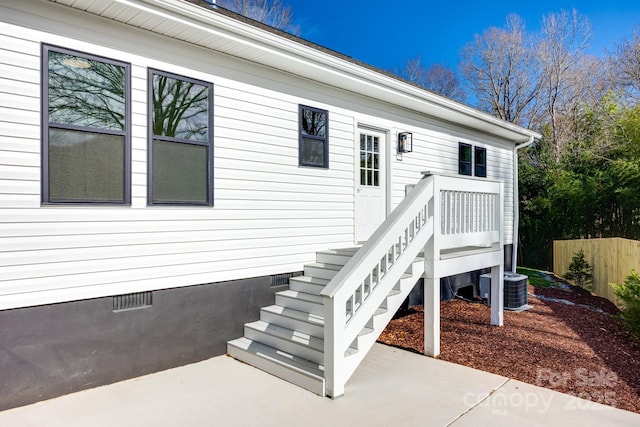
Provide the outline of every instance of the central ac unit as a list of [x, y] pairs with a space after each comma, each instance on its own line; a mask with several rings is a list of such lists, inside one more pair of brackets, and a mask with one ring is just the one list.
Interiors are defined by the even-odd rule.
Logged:
[[[504, 309], [519, 311], [531, 308], [528, 306], [527, 285], [528, 276], [510, 272], [504, 272]], [[484, 274], [480, 276], [480, 293], [483, 299], [486, 299], [490, 306], [491, 274]]]

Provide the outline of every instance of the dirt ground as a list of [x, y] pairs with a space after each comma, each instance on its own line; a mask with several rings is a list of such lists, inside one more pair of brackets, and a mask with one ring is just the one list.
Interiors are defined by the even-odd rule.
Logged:
[[[521, 312], [504, 311], [504, 328], [489, 325], [490, 308], [482, 303], [457, 300], [441, 303], [441, 359], [478, 369], [630, 411], [640, 413], [640, 341], [631, 335], [615, 316], [620, 311], [610, 302], [574, 286], [569, 290], [529, 286], [529, 303], [534, 308]], [[423, 353], [423, 307], [417, 306], [398, 314], [381, 335], [380, 342], [420, 353]], [[556, 298], [590, 306], [595, 309], [546, 300], [542, 297]]]

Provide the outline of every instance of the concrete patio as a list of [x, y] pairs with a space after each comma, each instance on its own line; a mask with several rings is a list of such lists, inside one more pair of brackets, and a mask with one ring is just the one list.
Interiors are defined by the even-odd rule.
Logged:
[[23, 426], [241, 426], [453, 426], [457, 427], [485, 425], [500, 426], [640, 426], [640, 415], [583, 400], [517, 381], [382, 345], [376, 344], [347, 385], [345, 397], [335, 400], [320, 397], [226, 356], [217, 357], [201, 362], [106, 386], [88, 390], [31, 405], [0, 412], [0, 426]]

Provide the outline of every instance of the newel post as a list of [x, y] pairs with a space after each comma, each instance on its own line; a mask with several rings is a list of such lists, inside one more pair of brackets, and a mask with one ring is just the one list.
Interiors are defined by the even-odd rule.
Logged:
[[344, 350], [342, 344], [344, 340], [344, 333], [346, 317], [345, 301], [339, 300], [337, 296], [332, 298], [328, 296], [324, 296], [324, 364], [325, 386], [325, 394], [333, 399], [337, 398], [344, 395], [345, 378], [344, 357]]

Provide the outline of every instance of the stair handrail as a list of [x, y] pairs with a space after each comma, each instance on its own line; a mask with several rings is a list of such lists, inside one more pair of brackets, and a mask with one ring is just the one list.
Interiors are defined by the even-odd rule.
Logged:
[[347, 378], [344, 367], [345, 351], [371, 318], [392, 289], [422, 250], [434, 232], [433, 213], [436, 208], [435, 191], [435, 176], [424, 176], [372, 235], [327, 285], [320, 294], [324, 297], [325, 317], [325, 329], [324, 344], [326, 393], [334, 398], [342, 395]]
[[325, 314], [324, 356], [325, 386], [326, 394], [334, 398], [342, 395], [349, 374], [345, 362], [345, 352], [372, 318], [385, 299], [430, 240], [430, 253], [424, 256], [433, 262], [437, 261], [444, 251], [457, 251], [472, 247], [486, 247], [488, 251], [502, 251], [504, 232], [502, 213], [503, 205], [503, 183], [499, 181], [474, 179], [470, 177], [437, 175], [426, 172], [422, 178], [363, 245], [327, 285], [322, 291]]

